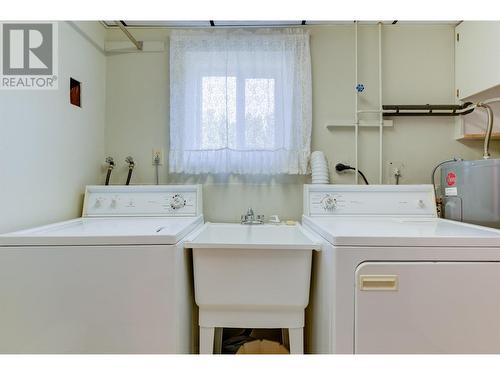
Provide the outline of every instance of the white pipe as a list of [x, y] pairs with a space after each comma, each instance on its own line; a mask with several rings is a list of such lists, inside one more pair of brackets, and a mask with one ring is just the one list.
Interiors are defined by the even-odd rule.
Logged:
[[389, 112], [393, 112], [393, 111], [377, 109], [372, 109], [370, 110], [357, 110], [358, 114], [365, 113], [372, 113]]
[[477, 102], [479, 103], [474, 103], [462, 109], [455, 111], [459, 114], [468, 111], [471, 109], [479, 107], [483, 106], [481, 105], [484, 104], [488, 104], [496, 102], [500, 102], [500, 97], [495, 97], [483, 101]]
[[[359, 130], [358, 107], [358, 93], [356, 89], [355, 92], [355, 149], [355, 167], [354, 180], [355, 184], [358, 184], [358, 142]], [[356, 87], [358, 83], [358, 25], [356, 20], [354, 24], [355, 38], [355, 80], [354, 87]]]
[[480, 102], [483, 104], [487, 104], [495, 102], [500, 102], [500, 97], [495, 97], [493, 98], [488, 99]]
[[133, 36], [122, 23], [121, 21], [115, 21], [117, 25], [121, 30], [127, 37], [135, 46], [137, 49], [138, 50], [142, 50], [143, 48], [143, 42], [141, 41], [136, 40]]
[[379, 68], [378, 72], [379, 76], [379, 112], [380, 110], [379, 117], [379, 184], [382, 184], [383, 166], [383, 114], [382, 109], [383, 111], [382, 102], [382, 24], [380, 21], [378, 24], [378, 62]]

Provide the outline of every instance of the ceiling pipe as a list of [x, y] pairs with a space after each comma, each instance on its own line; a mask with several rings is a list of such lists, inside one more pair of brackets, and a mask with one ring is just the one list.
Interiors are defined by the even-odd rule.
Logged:
[[143, 42], [141, 41], [136, 40], [131, 33], [127, 30], [126, 25], [123, 21], [116, 21], [117, 26], [118, 26], [121, 30], [136, 47], [137, 49], [142, 51], [143, 49]]

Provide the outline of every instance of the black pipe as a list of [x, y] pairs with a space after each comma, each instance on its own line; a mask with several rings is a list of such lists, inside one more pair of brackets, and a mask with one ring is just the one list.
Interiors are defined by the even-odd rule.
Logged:
[[[467, 110], [463, 112], [457, 113], [458, 110], [462, 110], [468, 107], [474, 103], [468, 102], [461, 105], [432, 105], [428, 104], [422, 105], [382, 105], [383, 110], [392, 110], [395, 112], [389, 113], [383, 113], [383, 117], [402, 116], [452, 116], [465, 115], [470, 113], [474, 111], [474, 107]], [[451, 111], [449, 112], [435, 112], [436, 110], [441, 111]], [[411, 112], [413, 111], [420, 111], [418, 112]], [[400, 112], [405, 111], [407, 112]], [[426, 111], [428, 112], [421, 112]]]

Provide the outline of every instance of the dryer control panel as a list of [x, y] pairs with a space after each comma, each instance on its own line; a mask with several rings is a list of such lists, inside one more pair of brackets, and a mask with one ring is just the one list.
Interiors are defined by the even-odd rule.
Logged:
[[414, 216], [437, 217], [435, 198], [432, 185], [304, 185], [304, 216], [335, 216], [346, 215], [383, 216]]
[[117, 216], [196, 216], [202, 214], [201, 189], [201, 185], [165, 185], [143, 186], [145, 185], [111, 186], [87, 186], [85, 194], [83, 213], [82, 217]]

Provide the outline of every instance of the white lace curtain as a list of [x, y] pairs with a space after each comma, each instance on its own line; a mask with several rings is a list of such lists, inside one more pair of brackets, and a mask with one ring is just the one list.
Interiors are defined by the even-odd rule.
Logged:
[[169, 158], [170, 172], [196, 174], [208, 173], [227, 174], [306, 174], [310, 148], [312, 114], [310, 49], [308, 32], [301, 29], [217, 30], [207, 31], [173, 31], [170, 40], [170, 149]]

